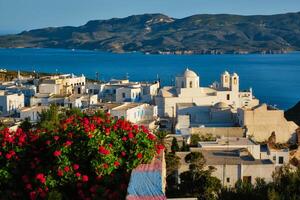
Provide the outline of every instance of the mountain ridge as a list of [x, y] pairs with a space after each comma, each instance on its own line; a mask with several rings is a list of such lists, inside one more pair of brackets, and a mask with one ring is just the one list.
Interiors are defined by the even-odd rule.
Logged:
[[25, 31], [18, 34], [0, 36], [0, 47], [5, 48], [57, 48], [97, 50], [113, 52], [127, 52], [138, 51], [146, 53], [177, 54], [196, 54], [251, 53], [281, 53], [300, 50], [300, 12], [295, 13], [291, 13], [271, 15], [254, 15], [250, 16], [223, 14], [199, 14], [179, 19], [170, 17], [159, 13], [151, 14], [132, 15], [124, 18], [113, 18], [105, 20], [91, 20], [83, 25], [79, 26], [50, 27]]

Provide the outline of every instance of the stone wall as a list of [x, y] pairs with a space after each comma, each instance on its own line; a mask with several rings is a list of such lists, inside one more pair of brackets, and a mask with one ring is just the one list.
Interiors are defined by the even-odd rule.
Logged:
[[190, 133], [193, 134], [202, 135], [204, 136], [208, 134], [212, 134], [214, 136], [220, 137], [224, 136], [229, 137], [244, 137], [245, 135], [245, 129], [244, 129], [241, 127], [204, 127], [202, 128], [190, 128]]

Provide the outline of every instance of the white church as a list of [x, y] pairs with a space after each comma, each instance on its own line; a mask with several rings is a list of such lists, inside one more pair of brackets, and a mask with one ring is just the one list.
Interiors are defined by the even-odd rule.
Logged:
[[188, 103], [196, 105], [196, 106], [211, 107], [215, 105], [224, 105], [229, 106], [234, 109], [244, 107], [248, 107], [250, 108], [259, 104], [259, 100], [253, 96], [251, 87], [248, 91], [239, 92], [239, 77], [236, 73], [230, 74], [226, 71], [221, 75], [220, 79], [220, 83], [215, 83], [209, 87], [201, 87], [200, 82], [200, 78], [193, 70], [186, 69], [182, 75], [176, 77], [176, 82], [175, 86], [167, 86], [162, 88], [156, 98], [156, 104], [158, 107], [158, 115], [161, 117], [176, 117], [176, 108], [177, 104]]

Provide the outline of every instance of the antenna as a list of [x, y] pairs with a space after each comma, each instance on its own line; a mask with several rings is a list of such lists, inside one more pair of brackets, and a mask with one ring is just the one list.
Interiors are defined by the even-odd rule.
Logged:
[[97, 83], [99, 80], [99, 74], [100, 73], [96, 72], [96, 79]]

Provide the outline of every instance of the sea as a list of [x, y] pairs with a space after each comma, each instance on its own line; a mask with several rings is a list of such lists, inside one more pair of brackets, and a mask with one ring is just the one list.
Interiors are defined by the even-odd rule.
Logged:
[[187, 68], [196, 72], [200, 77], [200, 86], [209, 86], [215, 81], [219, 81], [221, 73], [226, 70], [232, 73], [236, 72], [240, 77], [240, 90], [252, 88], [255, 96], [263, 103], [269, 104], [285, 110], [296, 104], [300, 99], [300, 52], [294, 52], [286, 54], [259, 54], [237, 55], [230, 54], [220, 55], [148, 55], [140, 53], [124, 53], [120, 54], [104, 52], [83, 50], [49, 49], [23, 49], [0, 49], [0, 69], [56, 73], [73, 73], [77, 75], [83, 74], [87, 77], [93, 79], [99, 78], [100, 80], [107, 81], [113, 78], [120, 79], [127, 77], [133, 81], [146, 81], [151, 82], [159, 79], [163, 85], [173, 85], [176, 75], [181, 74]]

